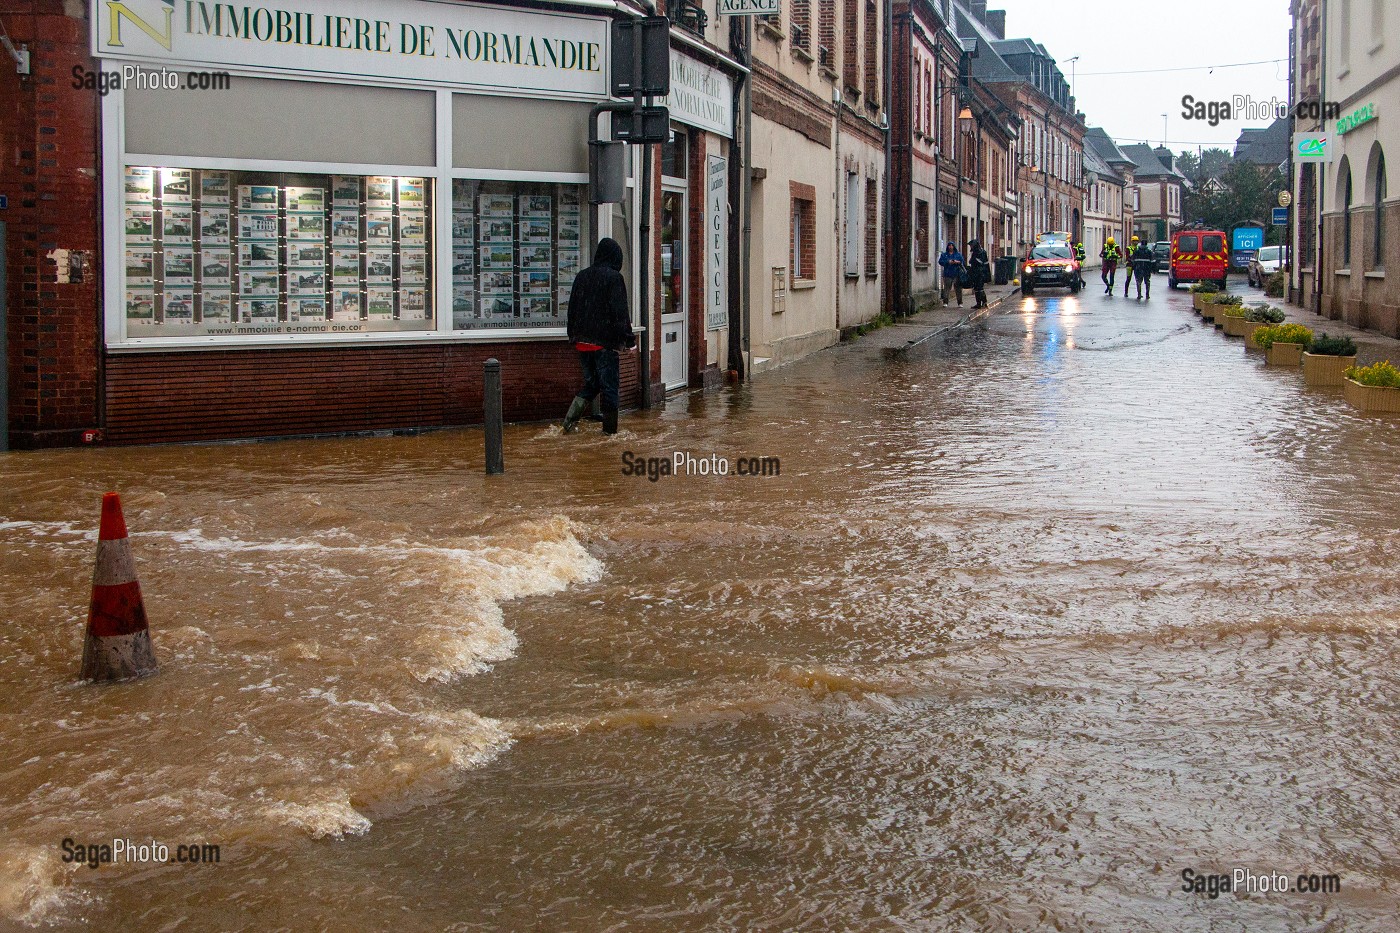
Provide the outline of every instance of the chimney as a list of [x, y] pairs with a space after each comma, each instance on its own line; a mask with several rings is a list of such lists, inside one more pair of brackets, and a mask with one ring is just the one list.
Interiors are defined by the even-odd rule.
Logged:
[[1175, 171], [1174, 161], [1174, 157], [1171, 151], [1164, 146], [1160, 146], [1154, 149], [1154, 153], [1166, 168], [1170, 171]]
[[972, 15], [977, 21], [985, 25], [987, 14], [987, 4], [986, 0], [972, 0], [969, 4], [969, 8]]
[[1006, 10], [987, 10], [985, 13], [985, 24], [996, 39], [1001, 40], [1005, 39]]

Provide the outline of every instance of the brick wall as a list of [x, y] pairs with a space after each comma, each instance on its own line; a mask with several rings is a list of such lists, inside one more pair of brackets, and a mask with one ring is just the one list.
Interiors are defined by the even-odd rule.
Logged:
[[[791, 226], [792, 213], [801, 209], [800, 231], [801, 237], [800, 264], [795, 261], [791, 264], [801, 270], [801, 275], [790, 275], [794, 279], [808, 280], [816, 278], [816, 222], [815, 217], [816, 195], [814, 186], [790, 181], [791, 206], [786, 222]], [[790, 229], [790, 253], [793, 259], [797, 258], [795, 247]]]
[[[483, 363], [493, 357], [501, 361], [506, 420], [521, 421], [561, 418], [582, 378], [576, 354], [564, 340], [499, 344], [467, 344], [364, 348], [339, 347], [109, 355], [107, 362], [107, 442], [125, 444], [330, 433], [472, 424], [482, 422]], [[635, 407], [640, 399], [636, 350], [622, 354], [621, 384], [623, 408]]]
[[[58, 0], [21, 0], [4, 5], [3, 23], [15, 45], [29, 46], [33, 74], [19, 77], [8, 54], [0, 65], [0, 153], [0, 192], [9, 196], [9, 209], [0, 215], [7, 228], [10, 425], [15, 447], [75, 443], [83, 429], [99, 424], [100, 289], [98, 137], [99, 99], [96, 93], [71, 87], [73, 66], [91, 68], [84, 3]], [[81, 283], [59, 284], [49, 253], [57, 248], [84, 252], [89, 264]]]

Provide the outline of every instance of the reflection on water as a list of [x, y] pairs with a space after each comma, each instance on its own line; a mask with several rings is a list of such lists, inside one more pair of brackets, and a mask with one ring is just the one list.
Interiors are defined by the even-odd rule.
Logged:
[[[508, 428], [507, 477], [484, 479], [478, 434], [17, 455], [0, 460], [0, 589], [10, 610], [0, 634], [0, 924], [383, 929], [1030, 929], [1388, 929], [1398, 909], [1400, 665], [1397, 656], [1397, 424], [1353, 414], [1333, 390], [1310, 390], [1194, 321], [1184, 293], [1150, 302], [1042, 296], [898, 364], [849, 345], [726, 393], [675, 399], [667, 411], [627, 417], [617, 439], [535, 425]], [[163, 668], [159, 677], [99, 691], [75, 684], [100, 492], [121, 489]], [[81, 868], [61, 863], [61, 839], [101, 842], [112, 837], [220, 843], [220, 865]], [[1342, 894], [1195, 898], [1179, 891], [1183, 869], [1338, 873]], [[779, 478], [623, 477], [621, 452], [665, 457], [674, 452], [781, 457]]]

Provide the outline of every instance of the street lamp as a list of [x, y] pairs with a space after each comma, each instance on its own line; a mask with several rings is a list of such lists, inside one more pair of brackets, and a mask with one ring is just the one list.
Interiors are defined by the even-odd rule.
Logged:
[[975, 135], [973, 148], [974, 153], [973, 179], [977, 200], [977, 204], [975, 222], [972, 239], [981, 240], [980, 226], [981, 218], [980, 129], [980, 121], [975, 118], [970, 106], [965, 104], [958, 115], [959, 126], [962, 133], [968, 135]]

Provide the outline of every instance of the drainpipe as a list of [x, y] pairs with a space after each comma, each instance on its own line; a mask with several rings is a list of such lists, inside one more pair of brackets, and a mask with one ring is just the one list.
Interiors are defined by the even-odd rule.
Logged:
[[[893, 188], [891, 182], [893, 105], [892, 107], [893, 61], [892, 41], [893, 37], [892, 0], [885, 0], [882, 8], [884, 32], [884, 64], [883, 73], [885, 81], [882, 96], [885, 114], [884, 125], [884, 163], [883, 182], [884, 206], [883, 217], [884, 245], [882, 250], [884, 271], [882, 290], [888, 300], [893, 294], [891, 278], [892, 254], [893, 215], [891, 208]], [[890, 308], [893, 314], [903, 313], [901, 308]]]
[[[1322, 315], [1323, 249], [1326, 172], [1326, 163], [1319, 161], [1316, 165], [1317, 189], [1315, 195], [1315, 203], [1317, 228], [1314, 279], [1313, 312]], [[1328, 34], [1327, 21], [1327, 0], [1320, 0], [1319, 19], [1319, 89], [1318, 98], [1320, 110], [1319, 119], [1322, 128], [1325, 128], [1325, 115], [1321, 110], [1322, 103], [1326, 101], [1326, 54]]]
[[744, 23], [746, 63], [751, 69], [745, 80], [744, 93], [744, 138], [743, 155], [744, 165], [742, 181], [743, 197], [743, 235], [741, 240], [742, 290], [742, 354], [751, 354], [752, 304], [752, 278], [751, 255], [752, 225], [753, 122], [752, 90], [753, 86], [753, 17], [745, 16]]
[[[738, 207], [732, 215], [729, 232], [731, 239], [728, 247], [730, 300], [729, 312], [728, 368], [738, 374], [740, 380], [747, 378], [743, 351], [746, 347], [748, 295], [746, 285], [747, 263], [742, 250], [748, 236], [750, 209], [747, 181], [749, 177], [752, 145], [747, 117], [751, 112], [751, 73], [746, 73], [740, 79], [742, 83], [735, 101], [734, 125], [736, 130], [730, 149], [729, 170], [729, 200]], [[741, 63], [751, 68], [752, 59], [741, 37], [744, 26], [751, 25], [751, 17], [742, 17], [743, 23], [732, 21], [730, 31], [731, 51]], [[735, 226], [741, 226], [744, 232], [738, 237], [733, 236]]]
[[[834, 234], [836, 259], [835, 266], [835, 326], [839, 333], [841, 326], [841, 294], [844, 284], [845, 273], [843, 252], [844, 240], [841, 227], [841, 210], [843, 182], [843, 168], [841, 160], [841, 124], [844, 101], [843, 93], [839, 85], [834, 92], [835, 104], [835, 151]], [[789, 289], [795, 283], [790, 280]]]

